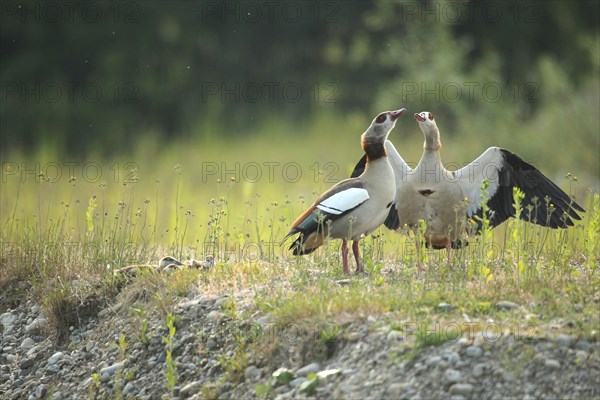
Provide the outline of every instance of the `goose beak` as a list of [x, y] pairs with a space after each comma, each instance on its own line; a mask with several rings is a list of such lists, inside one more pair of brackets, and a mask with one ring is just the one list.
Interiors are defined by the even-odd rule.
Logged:
[[414, 116], [414, 117], [417, 121], [423, 123], [421, 122], [425, 122], [425, 118], [422, 117], [419, 113], [415, 113]]
[[398, 118], [405, 113], [406, 109], [405, 108], [401, 108], [401, 109], [394, 111], [390, 111], [389, 113], [392, 121], [394, 121]]

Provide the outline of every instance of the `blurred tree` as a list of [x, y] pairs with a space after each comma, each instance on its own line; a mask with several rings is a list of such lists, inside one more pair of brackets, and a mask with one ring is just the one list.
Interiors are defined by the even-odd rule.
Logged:
[[[197, 127], [218, 120], [224, 134], [236, 135], [276, 113], [292, 119], [304, 120], [319, 113], [322, 108], [370, 113], [401, 101], [425, 107], [435, 102], [435, 108], [451, 123], [474, 106], [467, 101], [435, 101], [435, 86], [420, 86], [448, 82], [527, 82], [539, 77], [539, 61], [551, 56], [565, 73], [575, 91], [598, 72], [598, 1], [466, 2], [447, 1], [303, 2], [258, 3], [237, 1], [153, 2], [100, 0], [86, 5], [52, 2], [62, 14], [56, 19], [48, 3], [39, 1], [2, 1], [0, 36], [0, 126], [2, 151], [51, 143], [72, 153], [125, 150], [141, 135], [151, 132], [160, 136], [211, 134]], [[521, 118], [531, 117], [539, 103], [522, 103], [519, 110]], [[490, 103], [476, 105], [481, 112], [493, 114], [498, 108]], [[417, 84], [417, 91], [432, 90], [430, 97], [407, 94], [415, 87], [406, 84]]]

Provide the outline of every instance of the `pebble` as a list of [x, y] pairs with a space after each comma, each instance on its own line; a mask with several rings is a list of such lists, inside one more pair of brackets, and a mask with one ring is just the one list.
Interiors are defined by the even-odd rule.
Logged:
[[545, 367], [549, 369], [555, 370], [560, 369], [561, 365], [559, 361], [554, 359], [547, 359], [544, 364]]
[[396, 330], [391, 330], [387, 335], [387, 340], [394, 341], [403, 342], [406, 338], [405, 334], [401, 332]]
[[442, 359], [442, 357], [440, 356], [429, 356], [425, 362], [429, 367], [434, 367], [438, 365]]
[[47, 360], [48, 364], [51, 365], [55, 364], [61, 360], [63, 359], [64, 355], [62, 352], [56, 352]]
[[183, 386], [180, 390], [180, 397], [182, 397], [186, 398], [199, 392], [203, 385], [203, 381], [195, 381]]
[[479, 358], [483, 353], [483, 351], [481, 347], [479, 346], [470, 346], [466, 349], [465, 353], [468, 357], [475, 358]]
[[460, 381], [462, 378], [462, 374], [460, 371], [453, 369], [449, 369], [445, 371], [444, 375], [444, 379], [446, 383], [454, 383]]
[[207, 316], [208, 319], [211, 320], [216, 321], [220, 319], [221, 317], [221, 313], [215, 310], [212, 310]]
[[466, 383], [455, 383], [450, 387], [449, 391], [451, 394], [462, 395], [469, 395], [473, 390], [473, 385]]
[[576, 359], [580, 362], [584, 362], [588, 357], [588, 353], [585, 351], [581, 350], [577, 350], [575, 354]]
[[247, 366], [244, 371], [244, 375], [246, 379], [256, 379], [260, 377], [261, 372], [256, 366], [253, 365]]
[[299, 376], [306, 376], [312, 373], [316, 373], [320, 371], [321, 367], [319, 363], [311, 363], [299, 369], [296, 373]]
[[19, 364], [19, 368], [24, 369], [26, 369], [32, 366], [33, 366], [35, 360], [32, 358], [26, 358], [22, 360], [21, 360]]
[[126, 395], [127, 395], [134, 392], [135, 391], [135, 387], [132, 382], [128, 382], [123, 389], [123, 394]]
[[37, 385], [35, 392], [35, 397], [39, 399], [42, 398], [44, 398], [46, 394], [49, 387], [49, 385], [47, 384], [42, 384], [38, 386]]
[[451, 304], [442, 302], [437, 305], [437, 309], [443, 312], [448, 312], [454, 309], [454, 306]]
[[0, 314], [0, 324], [2, 324], [3, 328], [3, 334], [7, 334], [11, 332], [13, 329], [14, 325], [18, 318], [19, 317], [15, 314], [11, 312], [6, 312], [2, 314]]
[[573, 338], [569, 335], [563, 334], [559, 334], [555, 339], [556, 343], [560, 346], [563, 347], [570, 347], [573, 342]]
[[118, 370], [124, 368], [126, 362], [122, 361], [106, 367], [105, 367], [100, 370], [100, 375], [108, 374], [109, 376], [114, 374]]
[[481, 377], [484, 373], [486, 365], [482, 363], [478, 363], [480, 364], [477, 364], [473, 367], [472, 374], [475, 377]]
[[46, 369], [47, 371], [52, 373], [56, 373], [61, 370], [61, 366], [57, 364], [50, 364], [52, 365], [48, 365]]
[[26, 326], [25, 330], [28, 332], [32, 332], [45, 329], [48, 325], [48, 320], [43, 317], [38, 317], [30, 323], [30, 324]]
[[502, 300], [504, 301], [499, 301], [496, 305], [497, 308], [505, 310], [511, 310], [516, 308], [519, 306], [515, 303], [510, 301]]
[[35, 345], [35, 342], [32, 338], [28, 337], [24, 339], [21, 344], [20, 347], [22, 350], [26, 351], [30, 349]]
[[290, 382], [289, 383], [291, 387], [295, 388], [301, 385], [307, 379], [304, 377], [299, 377], [294, 379]]

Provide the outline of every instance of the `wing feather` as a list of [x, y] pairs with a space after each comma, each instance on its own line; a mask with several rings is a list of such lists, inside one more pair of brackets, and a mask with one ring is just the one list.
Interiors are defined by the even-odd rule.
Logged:
[[294, 241], [290, 247], [293, 251], [293, 255], [300, 255], [309, 254], [323, 243], [320, 233], [325, 225], [329, 221], [333, 221], [345, 215], [356, 208], [369, 199], [368, 191], [364, 189], [362, 181], [356, 178], [351, 178], [340, 182], [335, 185], [322, 195], [306, 210], [293, 223], [289, 231], [285, 236], [283, 240], [297, 233], [300, 233], [299, 237]]
[[479, 230], [481, 226], [482, 208], [482, 187], [485, 178], [489, 183], [486, 196], [488, 198], [487, 205], [489, 210], [488, 215], [492, 227], [499, 225], [510, 217], [515, 217], [516, 212], [514, 205], [513, 188], [517, 187], [525, 194], [522, 203], [523, 209], [518, 218], [540, 225], [555, 228], [565, 228], [573, 225], [573, 221], [582, 219], [577, 212], [584, 212], [583, 208], [536, 168], [509, 151], [496, 147], [491, 147], [470, 164], [456, 171], [456, 175], [463, 194], [468, 200], [467, 217], [474, 218]]

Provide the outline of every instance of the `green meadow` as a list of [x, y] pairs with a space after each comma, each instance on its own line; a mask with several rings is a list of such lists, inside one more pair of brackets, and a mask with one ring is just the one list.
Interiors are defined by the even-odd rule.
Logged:
[[[362, 241], [362, 254], [370, 276], [353, 278], [351, 287], [337, 287], [332, 280], [343, 279], [338, 240], [329, 243], [313, 255], [295, 258], [281, 241], [294, 219], [326, 188], [349, 175], [360, 156], [359, 136], [371, 117], [354, 114], [340, 119], [323, 117], [300, 126], [276, 120], [234, 142], [215, 135], [201, 141], [177, 142], [160, 145], [144, 138], [131, 155], [68, 161], [50, 146], [29, 157], [16, 153], [3, 163], [2, 212], [2, 285], [12, 303], [27, 291], [36, 294], [52, 313], [55, 302], [101, 295], [108, 302], [123, 288], [117, 269], [130, 265], [155, 263], [166, 254], [184, 260], [215, 256], [216, 267], [200, 278], [197, 271], [182, 271], [190, 276], [172, 281], [165, 277], [156, 283], [173, 303], [184, 288], [169, 285], [194, 285], [218, 293], [258, 287], [273, 281], [285, 280], [301, 287], [257, 296], [257, 307], [265, 307], [285, 318], [328, 318], [342, 310], [360, 313], [400, 309], [415, 302], [470, 301], [475, 308], [502, 298], [520, 300], [575, 295], [579, 302], [593, 302], [598, 291], [600, 207], [592, 168], [578, 168], [577, 155], [564, 152], [564, 158], [535, 158], [539, 144], [512, 139], [534, 135], [540, 124], [509, 124], [494, 137], [480, 137], [479, 124], [486, 123], [474, 116], [464, 134], [448, 132], [442, 139], [444, 160], [450, 165], [461, 165], [475, 158], [486, 146], [495, 142], [529, 159], [586, 208], [583, 220], [568, 230], [551, 230], [513, 219], [483, 236], [473, 237], [469, 246], [454, 252], [449, 266], [442, 251], [428, 250], [416, 255], [412, 231], [392, 232], [383, 227]], [[416, 163], [421, 154], [422, 136], [411, 116], [402, 117], [390, 137], [409, 163]], [[416, 257], [421, 257], [429, 270], [423, 278], [416, 275]], [[556, 297], [552, 306], [558, 316], [567, 311]], [[562, 115], [550, 129], [560, 130]]]

